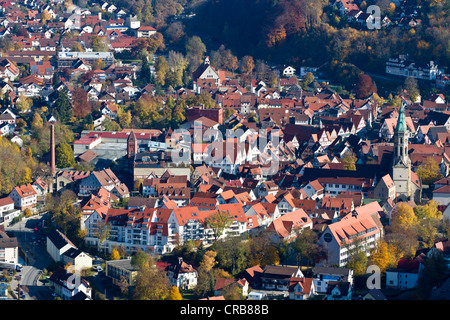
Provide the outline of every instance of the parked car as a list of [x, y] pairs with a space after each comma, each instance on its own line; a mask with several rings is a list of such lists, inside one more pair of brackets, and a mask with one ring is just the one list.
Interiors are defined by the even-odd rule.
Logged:
[[101, 266], [95, 266], [93, 267], [94, 271], [100, 272], [104, 270], [103, 269]]

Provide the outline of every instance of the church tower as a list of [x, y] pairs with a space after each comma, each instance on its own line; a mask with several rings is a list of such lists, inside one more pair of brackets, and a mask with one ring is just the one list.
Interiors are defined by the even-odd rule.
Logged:
[[411, 162], [408, 153], [408, 149], [409, 131], [406, 123], [405, 114], [405, 105], [403, 99], [402, 101], [394, 134], [394, 146], [392, 168], [392, 178], [396, 186], [397, 197], [408, 200], [412, 196], [414, 196], [414, 191], [411, 182]]

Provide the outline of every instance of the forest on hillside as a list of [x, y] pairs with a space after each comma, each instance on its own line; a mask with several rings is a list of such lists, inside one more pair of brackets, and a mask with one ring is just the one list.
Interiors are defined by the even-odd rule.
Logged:
[[344, 21], [336, 11], [332, 9], [327, 0], [251, 0], [247, 1], [231, 0], [209, 0], [196, 9], [196, 16], [188, 25], [190, 31], [198, 33], [219, 45], [224, 44], [238, 55], [248, 55], [269, 60], [294, 64], [310, 64], [317, 65], [334, 60], [351, 63], [368, 71], [378, 70], [388, 58], [399, 54], [408, 53], [418, 62], [438, 61], [446, 70], [450, 65], [450, 2], [446, 0], [417, 0], [409, 1], [420, 6], [420, 16], [422, 24], [413, 29], [400, 28], [394, 24], [400, 13], [400, 7], [392, 12], [385, 9], [387, 0], [364, 1], [359, 5], [362, 10], [371, 4], [378, 4], [384, 13], [394, 22], [392, 26], [378, 30], [369, 30], [365, 28], [355, 28]]
[[[389, 0], [371, 0], [355, 1], [364, 13], [368, 6], [374, 4], [380, 6], [382, 17], [386, 16], [393, 22], [391, 26], [377, 30], [356, 27], [348, 22], [330, 5], [334, 1], [324, 0], [151, 0], [112, 0], [111, 2], [137, 16], [143, 25], [152, 25], [163, 33], [166, 43], [175, 47], [182, 48], [189, 37], [199, 36], [206, 45], [209, 50], [217, 50], [222, 44], [240, 58], [247, 55], [275, 63], [318, 66], [335, 60], [344, 63], [350, 63], [368, 72], [384, 69], [384, 62], [390, 57], [400, 54], [408, 54], [418, 62], [438, 61], [446, 70], [450, 67], [450, 0], [407, 0], [408, 6], [417, 6], [422, 23], [412, 29], [400, 27], [396, 24], [404, 7], [394, 7]], [[190, 14], [195, 14], [190, 18], [185, 17]]]

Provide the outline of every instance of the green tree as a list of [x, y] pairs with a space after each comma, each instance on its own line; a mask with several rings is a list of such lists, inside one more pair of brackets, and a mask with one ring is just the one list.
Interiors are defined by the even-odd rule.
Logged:
[[434, 251], [432, 255], [428, 257], [424, 263], [424, 269], [420, 272], [418, 280], [418, 284], [416, 292], [418, 292], [423, 299], [427, 299], [429, 294], [433, 287], [441, 283], [448, 277], [449, 273], [444, 257], [442, 252], [438, 251]]
[[68, 143], [63, 142], [63, 143], [58, 144], [55, 151], [56, 165], [59, 168], [70, 168], [74, 166], [75, 164], [75, 160], [73, 151], [71, 147]]
[[190, 70], [195, 70], [202, 63], [203, 57], [206, 51], [206, 47], [204, 43], [202, 42], [201, 38], [197, 36], [195, 36], [188, 38], [188, 39], [185, 46], [186, 54], [186, 58], [188, 59], [190, 66]]
[[353, 270], [355, 276], [367, 274], [366, 273], [368, 262], [368, 258], [366, 253], [363, 248], [362, 239], [355, 239], [350, 243], [343, 245], [347, 248], [349, 257], [347, 262], [346, 267]]
[[66, 88], [62, 88], [64, 89], [59, 90], [57, 94], [57, 98], [56, 98], [54, 107], [60, 121], [64, 123], [70, 120], [72, 116], [72, 109], [70, 101], [68, 94], [68, 89]]
[[209, 217], [207, 222], [209, 227], [212, 228], [216, 240], [221, 237], [225, 229], [226, 229], [231, 225], [232, 221], [232, 220], [231, 216], [227, 213], [223, 211], [218, 210], [217, 212], [213, 214]]
[[131, 261], [131, 265], [139, 269], [141, 269], [147, 266], [149, 266], [149, 260], [150, 258], [148, 254], [142, 251], [138, 251], [132, 256]]
[[53, 88], [57, 88], [55, 87], [60, 83], [60, 79], [59, 72], [55, 71], [54, 71], [52, 79], [52, 82]]

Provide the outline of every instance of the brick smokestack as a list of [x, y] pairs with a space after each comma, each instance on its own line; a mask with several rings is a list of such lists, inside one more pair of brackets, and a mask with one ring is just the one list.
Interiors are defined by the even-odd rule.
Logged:
[[50, 135], [50, 159], [51, 175], [55, 177], [56, 171], [55, 152], [55, 141], [54, 126], [55, 125], [51, 124], [50, 129], [51, 130]]

